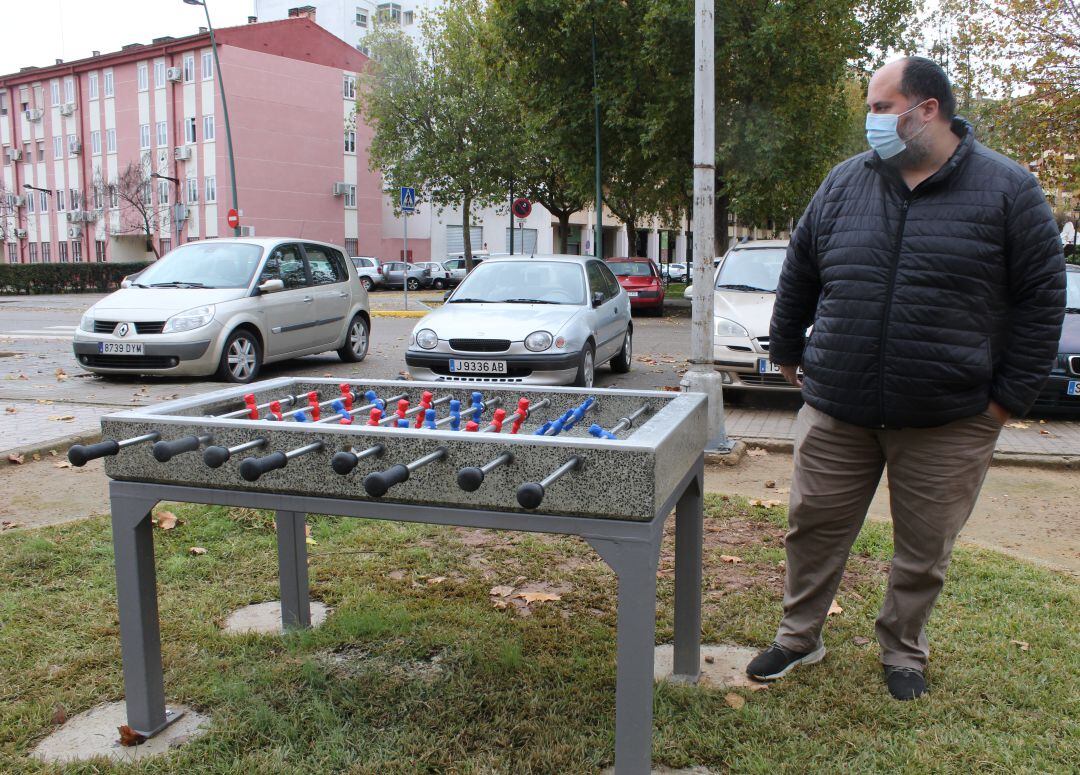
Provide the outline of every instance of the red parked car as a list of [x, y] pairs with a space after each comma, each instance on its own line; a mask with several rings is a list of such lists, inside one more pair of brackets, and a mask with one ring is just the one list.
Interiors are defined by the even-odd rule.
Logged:
[[649, 258], [632, 257], [628, 258], [606, 258], [607, 264], [629, 296], [632, 311], [647, 311], [656, 316], [663, 315], [665, 291], [662, 279], [654, 263]]

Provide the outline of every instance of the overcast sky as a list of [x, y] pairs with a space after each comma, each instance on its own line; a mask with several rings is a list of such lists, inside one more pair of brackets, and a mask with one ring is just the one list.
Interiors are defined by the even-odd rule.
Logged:
[[[90, 56], [94, 49], [104, 53], [117, 50], [129, 43], [149, 43], [152, 38], [170, 35], [177, 37], [196, 33], [199, 26], [206, 26], [203, 7], [187, 5], [181, 0], [32, 0], [17, 3], [18, 8], [9, 8], [8, 0], [0, 0], [3, 17], [0, 27], [0, 74], [9, 74], [23, 67], [52, 65], [57, 58], [70, 61]], [[245, 24], [249, 15], [254, 15], [255, 0], [207, 0], [214, 28]]]

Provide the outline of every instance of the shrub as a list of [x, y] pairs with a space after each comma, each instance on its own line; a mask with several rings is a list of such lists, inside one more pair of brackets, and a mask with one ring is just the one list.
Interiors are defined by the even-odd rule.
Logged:
[[0, 264], [0, 292], [22, 294], [104, 292], [117, 289], [124, 276], [143, 270], [148, 264], [144, 262], [129, 262], [131, 263]]

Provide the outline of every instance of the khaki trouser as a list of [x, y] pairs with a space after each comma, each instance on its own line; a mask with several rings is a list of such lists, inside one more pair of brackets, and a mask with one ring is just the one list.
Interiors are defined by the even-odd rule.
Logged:
[[786, 549], [786, 577], [783, 603], [784, 615], [775, 640], [782, 646], [800, 652], [814, 651], [821, 643], [821, 631], [853, 543], [863, 523], [883, 470], [887, 466], [894, 539], [894, 553], [887, 590], [876, 625], [882, 664], [925, 668], [929, 652], [925, 626], [942, 586], [955, 539], [971, 513], [986, 474], [1001, 427], [988, 412], [934, 428], [890, 430], [869, 429], [845, 423], [805, 404], [798, 414]]

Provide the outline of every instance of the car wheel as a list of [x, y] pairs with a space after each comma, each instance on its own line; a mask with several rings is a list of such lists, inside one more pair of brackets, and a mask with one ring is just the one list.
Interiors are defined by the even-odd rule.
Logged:
[[441, 278], [434, 281], [433, 286], [436, 290], [441, 290], [446, 287], [444, 282]]
[[234, 331], [229, 335], [222, 353], [217, 376], [221, 381], [244, 384], [252, 382], [257, 376], [261, 368], [262, 356], [261, 346], [257, 338], [250, 330], [241, 328]]
[[410, 278], [407, 282], [408, 288], [410, 290], [417, 290], [420, 288], [420, 284], [418, 280], [414, 278]]
[[594, 382], [595, 363], [594, 362], [594, 349], [592, 344], [587, 342], [581, 352], [578, 370], [574, 381], [573, 386], [591, 388]]
[[337, 352], [341, 360], [345, 362], [361, 362], [366, 356], [369, 344], [369, 325], [362, 315], [358, 314], [351, 319], [347, 332], [345, 343]]
[[630, 372], [632, 362], [632, 338], [633, 340], [632, 328], [628, 326], [626, 332], [621, 350], [616, 355], [611, 362], [611, 368], [614, 373], [623, 374]]
[[371, 278], [364, 276], [360, 278], [360, 282], [365, 291], [370, 291], [373, 285]]

